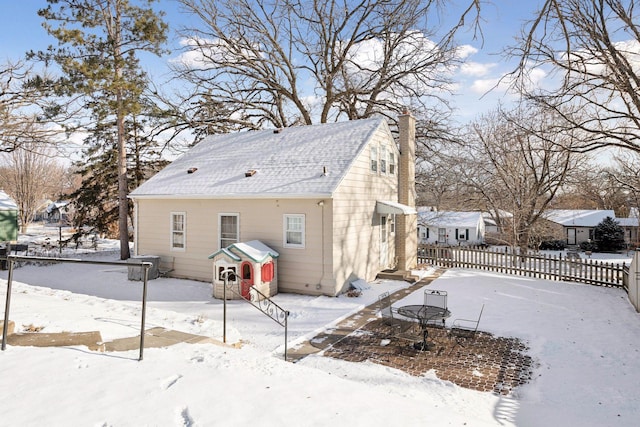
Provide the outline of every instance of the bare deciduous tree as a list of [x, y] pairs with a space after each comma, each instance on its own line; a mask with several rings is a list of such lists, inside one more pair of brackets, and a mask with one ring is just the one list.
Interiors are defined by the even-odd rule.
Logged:
[[436, 14], [447, 1], [381, 0], [360, 1], [332, 0], [180, 0], [186, 9], [200, 19], [202, 25], [184, 30], [186, 50], [176, 68], [180, 76], [193, 84], [192, 102], [206, 96], [223, 103], [231, 122], [246, 128], [259, 128], [265, 123], [277, 127], [369, 117], [375, 113], [395, 115], [409, 105], [416, 114], [444, 106], [451, 67], [459, 59], [452, 36], [466, 19], [475, 23], [480, 6], [478, 0], [470, 0], [468, 9], [462, 11], [459, 23], [442, 34], [436, 35]]
[[558, 208], [569, 209], [595, 209], [614, 210], [617, 216], [625, 216], [628, 212], [628, 191], [625, 185], [621, 184], [618, 175], [620, 172], [619, 168], [594, 164], [590, 162], [578, 172], [567, 186], [564, 192], [557, 199], [555, 204]]
[[49, 198], [55, 198], [60, 195], [61, 185], [64, 181], [64, 167], [53, 157], [54, 151], [50, 148], [34, 142], [25, 142], [20, 147], [5, 155], [0, 160], [0, 177], [4, 190], [13, 197], [18, 206], [21, 232], [25, 233], [28, 226], [32, 221], [37, 209], [43, 201]]
[[51, 141], [51, 137], [57, 132], [45, 126], [40, 122], [42, 111], [38, 106], [41, 100], [41, 94], [30, 83], [32, 78], [31, 69], [21, 62], [13, 63], [9, 62], [0, 67], [0, 152], [10, 152], [18, 148], [23, 144], [35, 141]]
[[557, 115], [537, 109], [531, 110], [524, 107], [511, 112], [496, 111], [483, 117], [472, 125], [472, 132], [468, 138], [471, 159], [460, 171], [470, 191], [474, 192], [485, 204], [489, 212], [509, 212], [507, 223], [511, 225], [509, 232], [511, 244], [519, 248], [525, 254], [531, 240], [534, 227], [543, 216], [550, 203], [565, 183], [568, 177], [580, 164], [581, 156], [569, 150], [558, 150], [558, 145], [571, 147], [580, 141], [575, 132], [566, 131], [559, 133], [554, 125]]
[[[510, 54], [520, 58], [519, 66], [515, 73], [517, 88], [529, 99], [554, 110], [564, 121], [563, 126], [581, 130], [585, 134], [582, 143], [571, 146], [574, 150], [589, 151], [608, 146], [615, 146], [640, 152], [640, 30], [636, 13], [638, 1], [608, 0], [546, 0], [534, 20], [527, 25], [517, 45], [510, 50]], [[531, 81], [534, 68], [548, 74], [542, 84]]]

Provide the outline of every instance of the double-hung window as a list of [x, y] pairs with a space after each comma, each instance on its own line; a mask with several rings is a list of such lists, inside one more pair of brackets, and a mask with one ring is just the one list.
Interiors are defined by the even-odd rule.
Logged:
[[387, 155], [388, 155], [386, 147], [381, 147], [380, 154], [380, 173], [382, 174], [386, 174], [387, 172]]
[[371, 145], [370, 148], [370, 167], [371, 173], [377, 174], [378, 170], [378, 147], [375, 145]]
[[171, 212], [171, 250], [184, 250], [186, 246], [185, 231], [186, 233], [186, 214], [183, 212]]
[[390, 175], [394, 175], [396, 172], [396, 159], [395, 154], [391, 149], [389, 152], [389, 173]]
[[219, 246], [221, 249], [230, 246], [231, 244], [239, 242], [239, 214], [232, 214], [224, 213], [219, 215], [218, 230], [219, 242]]
[[284, 214], [283, 235], [283, 239], [284, 247], [301, 248], [305, 248], [305, 216], [301, 214]]

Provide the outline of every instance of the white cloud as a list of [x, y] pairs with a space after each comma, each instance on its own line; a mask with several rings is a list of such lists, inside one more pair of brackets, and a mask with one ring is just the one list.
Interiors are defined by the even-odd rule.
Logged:
[[478, 52], [478, 49], [470, 45], [463, 45], [457, 48], [457, 56], [462, 59], [466, 58]]
[[493, 79], [482, 79], [474, 80], [470, 88], [473, 93], [482, 94], [487, 92], [492, 89], [496, 88], [500, 83], [500, 78], [495, 78]]
[[495, 63], [487, 63], [485, 64], [477, 62], [470, 61], [465, 63], [461, 65], [460, 70], [461, 75], [476, 76], [484, 76], [488, 74], [491, 70], [498, 65]]

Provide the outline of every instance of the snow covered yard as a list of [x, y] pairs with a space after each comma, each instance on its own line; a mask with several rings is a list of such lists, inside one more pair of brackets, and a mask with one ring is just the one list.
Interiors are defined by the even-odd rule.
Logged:
[[[507, 396], [465, 389], [440, 379], [434, 371], [418, 378], [371, 362], [351, 363], [317, 355], [308, 357], [295, 364], [282, 360], [284, 330], [248, 304], [241, 301], [228, 302], [228, 342], [243, 342], [240, 349], [208, 344], [181, 344], [167, 348], [146, 349], [144, 361], [137, 362], [138, 352], [96, 353], [82, 347], [54, 348], [12, 347], [0, 353], [2, 376], [0, 425], [210, 426], [237, 426], [257, 423], [262, 426], [289, 425], [314, 426], [338, 425], [361, 426], [393, 425], [544, 426], [552, 425], [611, 426], [635, 426], [640, 416], [638, 372], [640, 368], [640, 319], [621, 290], [455, 269], [433, 281], [431, 288], [448, 290], [452, 318], [477, 316], [481, 304], [486, 304], [480, 328], [499, 336], [516, 337], [527, 343], [535, 365], [532, 381]], [[139, 331], [141, 283], [128, 281], [126, 268], [97, 265], [59, 264], [47, 266], [25, 266], [15, 270], [11, 317], [18, 331], [32, 324], [46, 332], [99, 330], [104, 340], [137, 335]], [[177, 279], [150, 280], [147, 328], [159, 326], [222, 339], [222, 302], [211, 298], [211, 284]], [[403, 282], [377, 281], [359, 297], [314, 297], [286, 294], [276, 295], [276, 302], [289, 311], [289, 347], [335, 325], [337, 321], [375, 301], [379, 293], [408, 286]], [[5, 299], [7, 271], [0, 272], [0, 298]], [[421, 290], [405, 298], [407, 303], [421, 300]], [[106, 252], [92, 256], [115, 260], [117, 254]]]

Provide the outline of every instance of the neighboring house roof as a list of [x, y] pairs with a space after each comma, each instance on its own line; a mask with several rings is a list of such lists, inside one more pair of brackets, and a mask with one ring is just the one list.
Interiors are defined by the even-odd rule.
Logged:
[[580, 227], [595, 227], [607, 217], [615, 218], [615, 212], [612, 210], [549, 210], [544, 213], [543, 217], [548, 220], [552, 221], [567, 227], [575, 226]]
[[638, 218], [633, 217], [631, 218], [616, 218], [615, 220], [620, 226], [625, 227], [637, 227], [639, 226], [639, 222]]
[[418, 208], [418, 222], [421, 224], [436, 227], [445, 227], [449, 226], [464, 227], [476, 227], [482, 219], [482, 212], [468, 212], [446, 211], [432, 211], [427, 208]]
[[65, 209], [69, 202], [65, 201], [59, 201], [57, 202], [53, 202], [47, 207], [46, 211], [47, 213], [51, 213], [56, 210], [60, 211]]
[[211, 259], [220, 253], [224, 253], [231, 258], [238, 261], [240, 260], [234, 252], [237, 251], [243, 254], [255, 262], [260, 263], [266, 260], [269, 256], [274, 259], [279, 257], [279, 253], [258, 240], [251, 240], [253, 241], [235, 243], [212, 254], [207, 258]]
[[0, 211], [10, 211], [17, 210], [18, 208], [16, 203], [8, 194], [1, 190], [0, 191]]
[[131, 193], [131, 198], [150, 197], [253, 198], [297, 197], [330, 197], [336, 189], [358, 155], [365, 147], [380, 126], [384, 126], [391, 137], [386, 121], [380, 118], [308, 126], [290, 127], [278, 130], [250, 131], [211, 136], [198, 143], [195, 147], [174, 161]]

